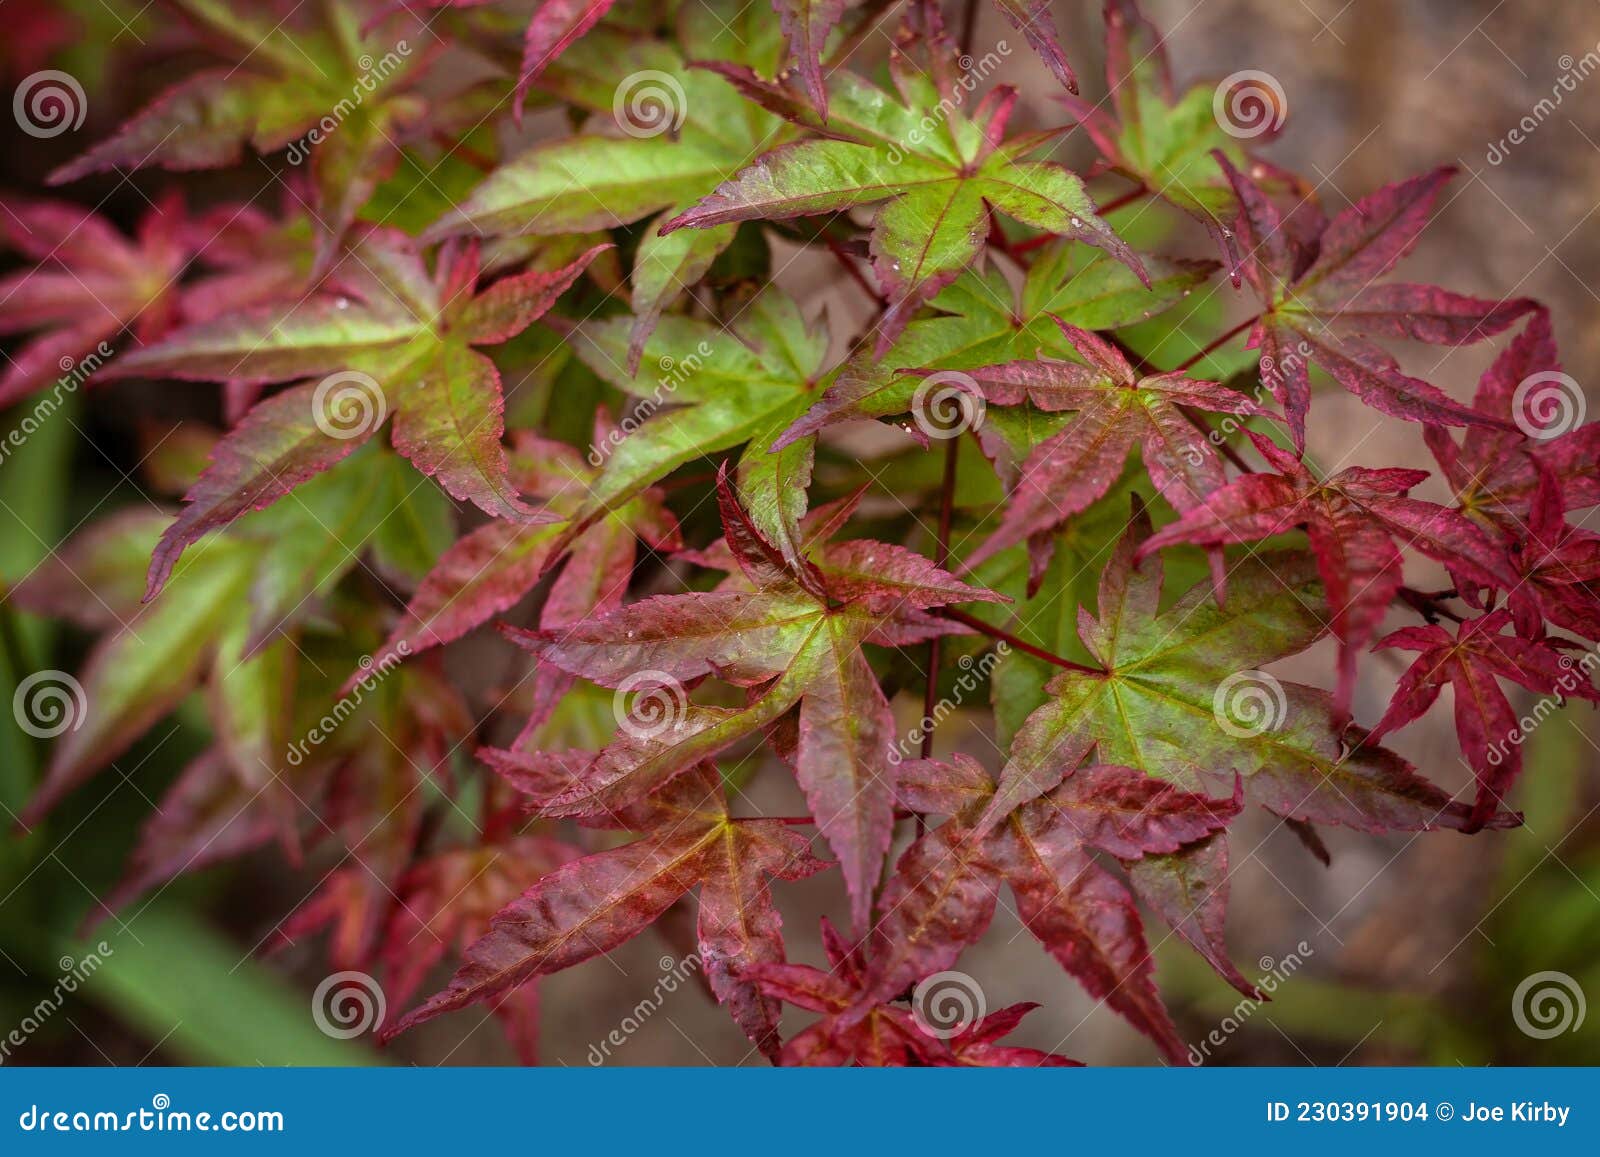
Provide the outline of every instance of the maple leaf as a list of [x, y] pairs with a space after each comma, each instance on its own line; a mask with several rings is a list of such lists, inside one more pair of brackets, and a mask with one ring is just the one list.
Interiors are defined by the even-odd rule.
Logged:
[[[965, 370], [1036, 356], [1073, 357], [1073, 349], [1056, 320], [1087, 330], [1112, 330], [1144, 322], [1177, 304], [1216, 268], [1214, 263], [1145, 257], [1148, 286], [1112, 257], [1060, 240], [1042, 250], [1029, 267], [1019, 293], [1013, 290], [998, 270], [966, 270], [928, 304], [939, 314], [911, 321], [887, 354], [877, 359], [864, 350], [849, 360], [818, 400], [775, 444], [776, 449], [841, 421], [887, 417], [912, 411], [921, 381], [903, 372], [910, 369]], [[995, 452], [986, 422], [976, 429], [987, 451]], [[915, 437], [921, 427], [908, 428]]]
[[829, 966], [827, 970], [784, 962], [756, 964], [747, 973], [768, 996], [822, 1014], [821, 1018], [785, 1043], [779, 1061], [787, 1066], [839, 1066], [852, 1062], [866, 1066], [1009, 1067], [1074, 1065], [1078, 1063], [1044, 1051], [997, 1045], [998, 1039], [1008, 1034], [1036, 1004], [1016, 1004], [951, 1030], [920, 1022], [915, 1010], [889, 1000], [862, 1003], [870, 969], [860, 946], [848, 945], [828, 920], [822, 919], [822, 942]]
[[259, 405], [216, 447], [212, 464], [196, 483], [151, 563], [150, 590], [156, 593], [186, 546], [249, 510], [263, 508], [339, 461], [375, 434], [393, 405], [395, 447], [454, 497], [471, 501], [490, 514], [524, 522], [553, 518], [525, 504], [506, 475], [500, 375], [493, 362], [474, 347], [506, 341], [544, 314], [601, 249], [555, 272], [533, 271], [506, 277], [477, 293], [478, 253], [475, 245], [444, 253], [433, 279], [400, 238], [375, 230], [350, 260], [382, 270], [384, 280], [364, 303], [321, 296], [249, 311], [183, 329], [111, 366], [114, 376], [165, 375], [190, 380], [231, 380], [270, 383], [327, 373], [321, 382], [303, 382]]
[[[1005, 129], [1018, 94], [1004, 85], [991, 92], [968, 114], [961, 109], [948, 68], [936, 68], [932, 78], [915, 67], [898, 43], [890, 58], [899, 100], [847, 72], [835, 71], [826, 139], [794, 142], [763, 155], [694, 206], [660, 226], [664, 235], [685, 227], [704, 228], [738, 221], [785, 219], [881, 203], [874, 215], [870, 245], [874, 271], [890, 297], [890, 307], [879, 324], [878, 351], [883, 354], [916, 310], [983, 253], [991, 208], [1021, 223], [1101, 247], [1148, 281], [1143, 263], [1099, 216], [1079, 177], [1058, 164], [1025, 159], [1054, 139], [1050, 132], [1005, 140]], [[934, 53], [951, 54], [941, 37]], [[772, 103], [798, 117], [792, 104]]]
[[[1354, 742], [1332, 695], [1321, 689], [1276, 679], [1260, 668], [1305, 649], [1328, 631], [1327, 610], [1314, 559], [1302, 552], [1254, 554], [1230, 563], [1226, 606], [1218, 604], [1211, 583], [1198, 583], [1165, 611], [1158, 611], [1162, 579], [1144, 550], [1149, 523], [1139, 518], [1110, 557], [1101, 576], [1097, 617], [1080, 610], [1079, 635], [1102, 669], [1062, 670], [1046, 688], [1052, 699], [1029, 716], [1014, 738], [985, 824], [1049, 790], [1095, 749], [1098, 761], [1136, 768], [1195, 792], [1242, 774], [1246, 796], [1284, 818], [1373, 832], [1464, 827], [1470, 815], [1397, 755], [1370, 743]], [[1518, 816], [1496, 815], [1496, 827], [1519, 823]]]
[[1462, 753], [1477, 778], [1477, 796], [1463, 831], [1477, 831], [1495, 815], [1522, 770], [1520, 721], [1497, 681], [1503, 677], [1536, 692], [1582, 697], [1600, 703], [1600, 693], [1590, 681], [1589, 671], [1549, 644], [1501, 633], [1512, 622], [1509, 611], [1499, 610], [1459, 625], [1454, 638], [1442, 626], [1430, 625], [1403, 628], [1380, 640], [1376, 649], [1395, 648], [1421, 652], [1401, 678], [1388, 709], [1371, 734], [1374, 741], [1422, 716], [1448, 683], [1454, 688], [1456, 730]]
[[1258, 541], [1304, 525], [1333, 614], [1330, 626], [1342, 647], [1337, 703], [1347, 707], [1353, 686], [1356, 654], [1370, 641], [1402, 584], [1402, 551], [1396, 540], [1485, 585], [1509, 589], [1518, 583], [1501, 544], [1458, 511], [1406, 496], [1407, 491], [1428, 478], [1426, 470], [1350, 468], [1319, 482], [1297, 457], [1278, 448], [1266, 437], [1249, 432], [1258, 450], [1278, 473], [1244, 475], [1185, 512], [1179, 521], [1160, 530], [1141, 547], [1141, 556], [1180, 541], [1209, 547]]
[[183, 306], [177, 282], [192, 253], [180, 234], [181, 202], [169, 197], [146, 213], [132, 243], [96, 214], [60, 202], [6, 198], [0, 201], [0, 243], [37, 262], [37, 266], [0, 279], [0, 336], [45, 331], [8, 356], [6, 370], [0, 377], [0, 407], [6, 407], [56, 381], [74, 389], [112, 355], [109, 344], [130, 328], [142, 342], [156, 339], [172, 326]]
[[292, 164], [309, 158], [326, 242], [335, 241], [398, 162], [397, 144], [430, 127], [430, 103], [415, 90], [438, 53], [421, 24], [409, 17], [384, 22], [383, 34], [363, 33], [363, 13], [373, 5], [362, 0], [319, 4], [310, 20], [296, 11], [246, 13], [246, 5], [225, 0], [170, 0], [204, 45], [213, 46], [227, 63], [203, 70], [169, 88], [113, 135], [50, 176], [51, 184], [67, 183], [98, 172], [154, 166], [181, 171], [222, 167], [239, 162], [247, 145], [264, 155], [288, 148]]
[[[1564, 510], [1583, 509], [1600, 503], [1600, 478], [1593, 465], [1600, 456], [1600, 422], [1572, 425], [1571, 418], [1578, 399], [1573, 386], [1566, 386], [1547, 309], [1537, 309], [1524, 329], [1481, 376], [1473, 403], [1479, 412], [1505, 423], [1504, 428], [1469, 427], [1459, 446], [1447, 430], [1433, 425], [1423, 430], [1428, 446], [1454, 491], [1463, 513], [1493, 530], [1503, 532], [1514, 541], [1523, 538], [1543, 471], [1556, 479]], [[1553, 407], [1548, 414], [1540, 412], [1545, 404]], [[1512, 428], [1520, 417], [1522, 428]]]
[[992, 403], [1014, 407], [1025, 402], [1044, 412], [1076, 411], [1076, 418], [1036, 445], [1023, 464], [998, 528], [967, 560], [968, 569], [1001, 550], [1053, 529], [1104, 495], [1122, 472], [1131, 448], [1140, 447], [1144, 467], [1160, 493], [1180, 512], [1200, 507], [1226, 484], [1226, 474], [1212, 441], [1181, 411], [1180, 406], [1244, 417], [1264, 413], [1252, 400], [1226, 387], [1189, 379], [1177, 373], [1139, 377], [1119, 349], [1095, 334], [1056, 319], [1056, 323], [1080, 361], [1021, 360], [972, 370], [969, 375]]
[[1182, 1062], [1187, 1052], [1160, 1000], [1152, 979], [1154, 966], [1132, 895], [1095, 861], [1093, 850], [1134, 862], [1146, 854], [1169, 854], [1224, 829], [1242, 807], [1239, 787], [1231, 800], [1213, 801], [1123, 766], [1097, 765], [1076, 769], [1050, 792], [1014, 810], [997, 826], [985, 818], [994, 801], [994, 782], [972, 759], [958, 755], [952, 764], [918, 761], [903, 767], [898, 795], [909, 809], [955, 815], [952, 820], [919, 839], [902, 856], [883, 894], [884, 917], [875, 927], [862, 1003], [884, 999], [906, 988], [915, 978], [951, 969], [964, 949], [982, 937], [994, 917], [1002, 883], [1012, 890], [1022, 922], [1095, 999], [1103, 1001], [1158, 1043], [1170, 1060]]
[[1552, 473], [1541, 467], [1540, 481], [1522, 540], [1511, 544], [1510, 556], [1520, 581], [1507, 592], [1507, 604], [1519, 634], [1530, 640], [1544, 636], [1546, 621], [1592, 640], [1600, 639], [1600, 535], [1566, 523], [1560, 484]]
[[463, 963], [445, 990], [383, 1030], [387, 1038], [436, 1016], [506, 992], [539, 975], [547, 975], [607, 951], [639, 933], [695, 886], [699, 886], [699, 957], [719, 1001], [728, 1004], [740, 1026], [770, 1056], [777, 1052], [777, 1009], [743, 975], [760, 961], [783, 960], [780, 917], [772, 904], [767, 878], [800, 879], [825, 866], [810, 854], [809, 841], [779, 821], [731, 818], [719, 773], [704, 764], [648, 800], [615, 816], [616, 825], [650, 833], [631, 843], [568, 862], [538, 880], [491, 921], [489, 932], [466, 949]]
[[[662, 222], [689, 207], [752, 157], [796, 134], [785, 122], [742, 99], [726, 80], [710, 71], [688, 68], [670, 46], [608, 31], [591, 35], [564, 58], [540, 86], [595, 114], [582, 134], [539, 144], [496, 168], [460, 205], [454, 205], [423, 235], [426, 241], [462, 236], [584, 233], [629, 224], [658, 213]], [[627, 372], [636, 373], [646, 341], [663, 311], [702, 276], [734, 239], [735, 225], [663, 236], [647, 225], [635, 254], [631, 298], [635, 316], [628, 343]], [[682, 40], [690, 57], [720, 55], [768, 72], [775, 66], [778, 46], [758, 30], [740, 42], [698, 20], [685, 20]], [[612, 122], [622, 135], [603, 135], [605, 123]]]
[[289, 699], [297, 653], [288, 635], [358, 562], [358, 550], [373, 540], [378, 525], [395, 511], [388, 473], [401, 467], [397, 459], [372, 447], [298, 490], [293, 501], [245, 520], [176, 567], [169, 588], [154, 600], [142, 601], [135, 576], [143, 571], [166, 515], [142, 507], [90, 525], [10, 592], [17, 605], [62, 617], [105, 634], [90, 653], [78, 678], [92, 710], [54, 746], [44, 782], [21, 817], [30, 826], [69, 791], [99, 771], [203, 682], [221, 751], [244, 785], [269, 797], [281, 821], [289, 812], [287, 797], [273, 779], [295, 734]]
[[[583, 856], [582, 850], [542, 834], [510, 834], [501, 820], [478, 843], [445, 851], [412, 864], [397, 883], [393, 910], [374, 955], [386, 968], [386, 995], [397, 1010], [411, 1001], [430, 972], [450, 951], [465, 953], [489, 927], [493, 917], [550, 872]], [[538, 985], [529, 981], [495, 1004], [494, 1010], [524, 1064], [538, 1064]]]
[[624, 438], [608, 437], [596, 450], [605, 463], [574, 519], [580, 523], [632, 500], [639, 492], [681, 466], [746, 442], [735, 471], [740, 495], [761, 530], [795, 563], [794, 530], [811, 478], [813, 445], [810, 439], [789, 443], [777, 454], [767, 449], [812, 401], [824, 374], [827, 335], [819, 324], [807, 324], [794, 300], [775, 290], [762, 293], [726, 325], [679, 316], [665, 318], [644, 349], [649, 359], [641, 373], [625, 368], [632, 329], [624, 318], [585, 323], [574, 332], [577, 355], [600, 377], [639, 400]]
[[[741, 573], [715, 592], [653, 597], [603, 616], [550, 631], [506, 630], [509, 637], [546, 663], [610, 688], [641, 688], [672, 700], [663, 719], [625, 722], [619, 738], [583, 766], [566, 789], [540, 802], [542, 815], [591, 815], [631, 804], [690, 767], [799, 708], [793, 765], [822, 834], [841, 862], [857, 927], [865, 927], [874, 882], [890, 842], [893, 819], [893, 766], [888, 756], [895, 729], [888, 702], [861, 648], [866, 642], [894, 644], [964, 629], [924, 613], [947, 604], [1000, 598], [961, 582], [919, 555], [891, 544], [857, 540], [823, 546], [796, 567], [760, 531], [733, 493], [724, 471], [717, 489], [727, 540]], [[752, 691], [743, 709], [703, 706], [687, 701], [683, 685], [709, 675]], [[497, 766], [539, 764], [541, 757], [491, 751], [485, 755]]]
[[1323, 368], [1338, 384], [1378, 411], [1402, 419], [1446, 426], [1505, 427], [1501, 420], [1455, 402], [1435, 386], [1403, 374], [1394, 358], [1368, 338], [1404, 338], [1441, 345], [1463, 345], [1496, 335], [1537, 306], [1532, 300], [1487, 301], [1459, 295], [1438, 287], [1413, 284], [1374, 284], [1414, 248], [1440, 191], [1456, 171], [1449, 166], [1378, 190], [1336, 215], [1319, 233], [1307, 265], [1277, 208], [1258, 186], [1221, 154], [1216, 155], [1241, 204], [1237, 225], [1245, 275], [1264, 307], [1251, 330], [1247, 348], [1261, 350], [1264, 382], [1284, 407], [1297, 448], [1304, 448], [1305, 419], [1310, 407], [1309, 361]]
[[[1233, 269], [1238, 266], [1238, 249], [1231, 226], [1238, 204], [1226, 176], [1219, 170], [1213, 155], [1220, 152], [1238, 167], [1249, 166], [1259, 178], [1269, 175], [1265, 164], [1248, 157], [1240, 138], [1270, 140], [1284, 124], [1282, 94], [1261, 83], [1222, 93], [1212, 84], [1197, 84], [1178, 95], [1162, 35], [1134, 0], [1105, 0], [1107, 101], [1096, 103], [1074, 96], [1057, 96], [1089, 136], [1108, 167], [1202, 222]], [[1238, 110], [1222, 101], [1243, 102]]]

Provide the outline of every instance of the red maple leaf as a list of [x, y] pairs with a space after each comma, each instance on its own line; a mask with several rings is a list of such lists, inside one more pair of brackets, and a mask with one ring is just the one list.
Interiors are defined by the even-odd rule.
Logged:
[[1417, 719], [1431, 706], [1446, 683], [1454, 687], [1456, 730], [1463, 754], [1477, 778], [1477, 797], [1465, 832], [1477, 831], [1496, 811], [1522, 770], [1521, 743], [1525, 739], [1518, 718], [1497, 681], [1503, 677], [1536, 692], [1600, 700], [1587, 671], [1550, 644], [1501, 633], [1511, 622], [1511, 613], [1501, 609], [1460, 625], [1454, 637], [1440, 625], [1406, 627], [1385, 637], [1377, 646], [1421, 652], [1399, 681], [1393, 700], [1371, 736], [1372, 741]]
[[1208, 547], [1257, 541], [1304, 525], [1333, 611], [1332, 629], [1342, 645], [1337, 703], [1347, 709], [1353, 685], [1356, 654], [1371, 640], [1402, 584], [1402, 546], [1411, 547], [1482, 584], [1509, 590], [1517, 581], [1500, 543], [1457, 511], [1405, 495], [1429, 476], [1425, 470], [1350, 468], [1319, 482], [1299, 459], [1252, 431], [1249, 437], [1278, 474], [1253, 473], [1237, 479], [1144, 542], [1139, 557], [1179, 541]]
[[1266, 385], [1284, 406], [1297, 447], [1304, 447], [1305, 419], [1310, 407], [1309, 363], [1315, 363], [1369, 406], [1395, 417], [1439, 425], [1504, 427], [1499, 419], [1457, 403], [1434, 386], [1403, 374], [1394, 358], [1368, 338], [1404, 338], [1436, 344], [1462, 345], [1496, 335], [1537, 306], [1530, 300], [1484, 301], [1421, 284], [1374, 284], [1414, 248], [1440, 191], [1456, 170], [1448, 167], [1377, 190], [1331, 219], [1309, 250], [1297, 245], [1281, 214], [1261, 188], [1218, 152], [1217, 157], [1239, 198], [1238, 241], [1246, 257], [1243, 271], [1264, 307], [1251, 332], [1248, 348], [1261, 350]]

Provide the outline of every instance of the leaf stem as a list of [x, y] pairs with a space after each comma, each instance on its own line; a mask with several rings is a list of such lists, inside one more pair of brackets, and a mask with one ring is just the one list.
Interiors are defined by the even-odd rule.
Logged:
[[[817, 820], [812, 816], [760, 816], [755, 818], [767, 821], [780, 823], [791, 826], [807, 826], [817, 824]], [[915, 813], [905, 809], [896, 809], [893, 818], [897, 821], [909, 818], [922, 818], [919, 813]]]
[[942, 616], [971, 628], [985, 635], [1003, 642], [1018, 650], [1063, 669], [1089, 675], [1104, 676], [1104, 671], [1071, 661], [1026, 641], [1013, 634], [958, 609], [946, 607], [939, 612]]
[[977, 18], [978, 0], [965, 0], [962, 29], [959, 42], [961, 54], [970, 55], [975, 37]]
[[1429, 594], [1403, 585], [1397, 593], [1397, 599], [1418, 612], [1430, 625], [1438, 618], [1444, 618], [1456, 623], [1465, 621], [1462, 616], [1442, 604], [1441, 600], [1456, 597], [1457, 592], [1453, 589]]
[[861, 15], [829, 57], [823, 63], [827, 72], [839, 67], [856, 51], [884, 18], [898, 0], [873, 0], [860, 9]]
[[1261, 315], [1257, 314], [1246, 319], [1216, 338], [1190, 357], [1186, 359], [1171, 372], [1176, 373], [1185, 372], [1225, 344], [1254, 325]]

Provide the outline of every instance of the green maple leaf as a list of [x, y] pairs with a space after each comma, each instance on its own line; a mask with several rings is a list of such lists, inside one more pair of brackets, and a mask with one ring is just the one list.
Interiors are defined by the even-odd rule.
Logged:
[[1241, 142], [1254, 138], [1268, 139], [1283, 123], [1282, 92], [1275, 79], [1263, 73], [1236, 74], [1228, 89], [1200, 83], [1178, 94], [1160, 32], [1140, 11], [1134, 0], [1110, 0], [1106, 6], [1107, 101], [1095, 103], [1070, 94], [1059, 97], [1090, 137], [1110, 167], [1203, 222], [1232, 266], [1237, 264], [1238, 250], [1230, 228], [1238, 203], [1214, 156], [1220, 152], [1238, 166], [1252, 165]]
[[[990, 209], [1028, 226], [1086, 242], [1105, 250], [1146, 280], [1142, 261], [1099, 216], [1079, 177], [1059, 164], [1027, 159], [1050, 144], [1057, 134], [1047, 131], [1006, 140], [1004, 131], [1018, 94], [1006, 85], [995, 89], [968, 111], [950, 69], [936, 64], [930, 77], [897, 48], [890, 62], [900, 99], [843, 70], [833, 73], [827, 123], [784, 87], [729, 69], [750, 96], [831, 138], [788, 143], [762, 156], [687, 211], [662, 225], [663, 232], [843, 211], [876, 204], [870, 240], [874, 270], [892, 300], [880, 326], [878, 352], [884, 354], [913, 313], [981, 255], [990, 230]], [[949, 48], [939, 37], [934, 54]]]
[[[688, 67], [678, 52], [665, 43], [633, 39], [616, 30], [600, 27], [565, 52], [544, 74], [539, 87], [593, 114], [585, 132], [540, 144], [495, 169], [462, 204], [451, 209], [424, 236], [429, 240], [459, 236], [581, 233], [631, 224], [657, 213], [661, 222], [686, 209], [751, 158], [796, 134], [783, 120], [740, 98], [734, 87], [713, 72]], [[652, 222], [640, 241], [632, 277], [632, 305], [637, 319], [631, 332], [627, 365], [636, 370], [645, 341], [663, 310], [707, 272], [715, 258], [734, 241], [735, 225], [663, 236]], [[735, 60], [765, 71], [773, 71], [783, 51], [769, 20], [739, 36], [706, 12], [702, 18], [685, 20], [681, 39], [687, 57]]]
[[[1018, 293], [997, 270], [964, 272], [929, 303], [938, 314], [911, 321], [883, 358], [858, 353], [841, 370], [837, 379], [803, 418], [786, 432], [779, 445], [844, 420], [882, 418], [909, 412], [922, 382], [904, 372], [911, 369], [966, 370], [1040, 356], [1076, 360], [1077, 354], [1051, 316], [1085, 329], [1112, 330], [1139, 324], [1177, 305], [1217, 267], [1206, 262], [1145, 258], [1149, 285], [1113, 258], [1067, 241], [1059, 241], [1044, 249], [1030, 267]], [[1001, 413], [996, 409], [977, 430], [981, 439]], [[1061, 417], [1032, 413], [1052, 429], [1059, 428]], [[992, 431], [1006, 439], [1010, 434], [997, 422]]]
[[[961, 582], [912, 550], [869, 540], [813, 544], [795, 566], [756, 527], [723, 475], [717, 491], [726, 534], [724, 564], [736, 573], [714, 592], [655, 597], [553, 630], [507, 632], [546, 664], [620, 691], [641, 688], [641, 672], [676, 701], [663, 720], [629, 719], [613, 742], [597, 754], [494, 751], [482, 753], [493, 765], [529, 783], [543, 782], [537, 809], [551, 816], [605, 816], [635, 803], [696, 764], [797, 712], [797, 728], [790, 752], [800, 784], [813, 804], [821, 832], [839, 856], [858, 926], [864, 926], [893, 825], [894, 722], [889, 703], [863, 651], [865, 644], [894, 645], [959, 631], [958, 627], [926, 613], [934, 607], [1001, 597]], [[750, 690], [745, 707], [727, 708], [687, 702], [683, 685], [709, 675]]]
[[300, 384], [255, 407], [215, 450], [213, 463], [186, 497], [187, 506], [161, 543], [151, 564], [151, 593], [156, 592], [185, 546], [250, 509], [263, 507], [340, 460], [378, 431], [391, 408], [395, 413], [392, 441], [406, 457], [458, 499], [469, 500], [491, 515], [527, 522], [553, 518], [525, 504], [508, 476], [502, 443], [504, 403], [499, 370], [476, 346], [506, 341], [542, 315], [581, 273], [600, 248], [555, 271], [535, 270], [501, 279], [479, 292], [477, 246], [447, 248], [433, 277], [403, 238], [375, 229], [346, 259], [365, 300], [319, 295], [197, 324], [121, 359], [113, 374], [270, 383], [324, 374], [322, 381]]
[[291, 499], [241, 520], [179, 561], [160, 596], [145, 601], [140, 579], [169, 519], [157, 510], [131, 510], [86, 528], [12, 592], [19, 606], [63, 617], [103, 634], [79, 675], [86, 708], [77, 727], [56, 742], [44, 783], [23, 817], [30, 823], [121, 753], [198, 686], [204, 685], [221, 757], [246, 786], [277, 797], [278, 816], [290, 815], [292, 801], [274, 779], [297, 728], [294, 692], [301, 653], [290, 638], [368, 550], [381, 558], [385, 524], [395, 518], [399, 527], [432, 520], [428, 509], [395, 499], [398, 484], [415, 493], [419, 481], [397, 456], [370, 445], [296, 490]]
[[775, 454], [768, 449], [814, 400], [819, 385], [829, 376], [822, 370], [828, 342], [820, 326], [806, 324], [794, 300], [772, 289], [737, 310], [728, 326], [681, 316], [665, 317], [646, 346], [640, 371], [630, 373], [626, 364], [632, 324], [625, 318], [583, 324], [575, 333], [577, 355], [603, 379], [640, 400], [643, 420], [626, 436], [595, 448], [605, 463], [576, 519], [584, 520], [603, 510], [614, 510], [680, 466], [747, 442], [736, 472], [739, 493], [757, 525], [794, 562], [797, 518], [804, 511], [812, 467], [814, 438], [795, 439]]
[[1230, 566], [1225, 605], [1218, 606], [1210, 583], [1196, 585], [1165, 611], [1159, 610], [1161, 579], [1153, 564], [1133, 565], [1137, 545], [1149, 532], [1142, 515], [1113, 552], [1100, 581], [1098, 618], [1082, 613], [1078, 633], [1102, 670], [1063, 670], [1046, 688], [1052, 699], [1029, 716], [1015, 737], [989, 820], [1051, 788], [1095, 747], [1100, 761], [1125, 764], [1191, 789], [1213, 789], [1242, 774], [1247, 796], [1287, 819], [1340, 825], [1370, 832], [1462, 827], [1470, 813], [1389, 750], [1352, 744], [1329, 692], [1271, 677], [1259, 668], [1302, 650], [1328, 633], [1328, 614], [1312, 557], [1303, 552], [1251, 555]]

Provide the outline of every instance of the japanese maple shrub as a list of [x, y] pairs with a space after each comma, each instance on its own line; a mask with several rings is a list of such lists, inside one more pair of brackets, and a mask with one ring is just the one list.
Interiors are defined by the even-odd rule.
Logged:
[[[1595, 700], [1590, 646], [1600, 638], [1600, 540], [1567, 517], [1600, 501], [1598, 426], [1567, 421], [1551, 317], [1531, 299], [1486, 300], [1395, 278], [1453, 175], [1444, 167], [1376, 189], [1330, 217], [1311, 183], [1257, 155], [1286, 112], [1271, 93], [1175, 84], [1162, 39], [1132, 0], [1105, 0], [1106, 97], [1083, 96], [1043, 1], [995, 0], [1051, 90], [1023, 126], [1016, 89], [991, 75], [1012, 46], [955, 45], [936, 3], [542, 0], [527, 27], [485, 0], [165, 0], [159, 46], [207, 60], [50, 178], [91, 204], [105, 172], [160, 190], [128, 236], [96, 212], [44, 196], [5, 195], [0, 238], [23, 262], [0, 291], [0, 333], [13, 336], [0, 402], [38, 406], [62, 365], [93, 359], [90, 387], [127, 379], [214, 383], [213, 417], [169, 430], [146, 449], [143, 501], [93, 518], [6, 598], [99, 634], [25, 823], [31, 825], [196, 692], [212, 738], [151, 815], [111, 906], [264, 844], [332, 867], [278, 930], [288, 940], [327, 930], [331, 966], [379, 976], [393, 1007], [384, 1034], [484, 1001], [525, 1058], [535, 1058], [538, 979], [609, 951], [681, 905], [696, 913], [700, 972], [754, 1048], [777, 1064], [1039, 1065], [1065, 1058], [1001, 1043], [1031, 1004], [937, 1025], [914, 996], [982, 938], [1003, 903], [1076, 982], [1181, 1063], [1189, 1053], [1157, 990], [1145, 911], [1251, 996], [1224, 943], [1231, 824], [1260, 807], [1319, 848], [1318, 825], [1376, 833], [1513, 827], [1521, 736], [1508, 688]], [[1335, 389], [1427, 442], [1449, 504], [1414, 497], [1429, 471], [1313, 462], [1309, 418]], [[1470, 788], [1457, 800], [1380, 742], [1433, 711], [1447, 683]], [[1505, 339], [1470, 403], [1401, 370], [1391, 343], [1460, 344]], [[839, 889], [821, 960], [788, 958], [773, 891], [820, 873]], [[785, 272], [797, 260], [870, 307], [828, 329]], [[1414, 654], [1386, 711], [1364, 680], [1380, 648]], [[941, 701], [976, 667], [994, 708], [952, 716]], [[1325, 686], [1285, 681], [1264, 668], [1314, 647]], [[1053, 156], [1094, 150], [1093, 187]], [[791, 776], [799, 814], [761, 814]], [[1408, 559], [1439, 589], [1407, 586]]]

